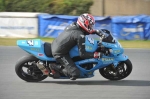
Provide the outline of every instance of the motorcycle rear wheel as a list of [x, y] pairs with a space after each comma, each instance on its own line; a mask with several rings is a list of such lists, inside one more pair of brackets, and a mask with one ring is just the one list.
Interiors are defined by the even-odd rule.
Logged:
[[31, 63], [35, 62], [35, 63], [40, 59], [38, 59], [35, 57], [31, 55], [28, 55], [23, 57], [19, 60], [18, 61], [15, 66], [15, 71], [16, 73], [19, 77], [20, 78], [25, 81], [30, 82], [36, 82], [41, 81], [47, 78], [47, 76], [42, 74], [41, 70], [38, 69], [37, 66], [36, 66]]
[[132, 64], [130, 60], [128, 59], [125, 61], [120, 62], [116, 68], [115, 67], [116, 72], [113, 72], [115, 71], [111, 68], [110, 67], [110, 66], [105, 67], [101, 69], [99, 69], [100, 74], [105, 78], [111, 80], [120, 80], [125, 78], [130, 75], [130, 74], [132, 71]]

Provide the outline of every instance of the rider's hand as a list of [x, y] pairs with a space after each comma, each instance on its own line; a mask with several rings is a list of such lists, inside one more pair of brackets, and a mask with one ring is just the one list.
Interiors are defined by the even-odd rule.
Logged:
[[94, 54], [94, 58], [101, 58], [102, 57], [102, 53], [98, 52], [95, 52]]
[[97, 34], [101, 34], [101, 31], [99, 30], [94, 30]]
[[103, 34], [101, 36], [103, 40], [105, 37], [105, 35]]
[[96, 34], [103, 38], [105, 38], [105, 34], [104, 36], [103, 31], [99, 30], [94, 30]]

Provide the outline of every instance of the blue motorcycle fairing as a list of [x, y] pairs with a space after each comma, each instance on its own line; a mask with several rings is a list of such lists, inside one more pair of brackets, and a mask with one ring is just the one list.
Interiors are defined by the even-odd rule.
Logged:
[[[124, 55], [123, 56], [123, 51], [124, 51], [119, 42], [116, 41], [116, 43], [112, 43], [102, 42], [102, 44], [103, 46], [112, 50], [109, 56], [102, 55], [104, 56], [100, 59], [90, 58], [92, 59], [86, 59], [79, 61], [75, 62], [76, 65], [80, 70], [81, 71], [80, 78], [87, 78], [92, 77], [94, 76], [94, 72], [95, 70], [103, 68], [113, 63], [115, 67], [116, 66], [117, 66], [120, 61], [124, 61], [128, 59], [128, 57]], [[52, 57], [47, 57], [44, 52], [44, 42], [39, 39], [34, 39], [32, 40], [18, 40], [17, 43], [18, 46], [27, 52], [33, 55], [39, 59], [45, 61], [54, 61], [56, 60]], [[98, 47], [98, 43], [97, 40], [95, 40], [89, 37], [86, 37], [85, 40], [85, 50], [88, 52], [94, 52], [96, 51]], [[70, 50], [69, 54], [70, 53], [71, 58], [76, 57], [74, 56], [79, 56], [79, 53], [78, 48], [79, 47], [75, 46]], [[81, 67], [82, 64], [87, 64], [89, 63], [93, 63], [94, 67], [89, 70], [87, 70]]]
[[[91, 38], [87, 36], [85, 38], [85, 51], [88, 52], [95, 52], [96, 48], [97, 50], [98, 44], [97, 42], [99, 41], [92, 39], [94, 38]], [[77, 45], [75, 46], [71, 49], [69, 53], [70, 53], [70, 57], [73, 58], [71, 57], [81, 56], [79, 55], [78, 46]]]
[[31, 40], [19, 40], [17, 41], [17, 45], [25, 51], [29, 53], [30, 54], [34, 55], [36, 57], [41, 60], [48, 61], [54, 61], [56, 60], [52, 57], [47, 57], [44, 52], [44, 43], [46, 42], [44, 42], [39, 39], [35, 39]]
[[[82, 71], [80, 75], [81, 75], [81, 79], [83, 77], [93, 77], [94, 76], [94, 72], [95, 70], [103, 68], [113, 63], [116, 68], [117, 66], [120, 61], [124, 61], [128, 59], [129, 58], [125, 55], [121, 54], [115, 57], [104, 56], [100, 59], [95, 59], [95, 58], [83, 60], [81, 61], [75, 62], [76, 66]], [[87, 70], [81, 67], [82, 64], [87, 64], [88, 63], [92, 63], [96, 65], [92, 68], [93, 69]]]
[[124, 52], [124, 50], [121, 45], [117, 40], [114, 44], [105, 42], [101, 42], [103, 43], [101, 44], [107, 48], [113, 49], [112, 50], [111, 54], [115, 56], [120, 55], [118, 54], [123, 54]]
[[[113, 57], [103, 56], [102, 58], [98, 59], [93, 58], [91, 59], [86, 59], [81, 61], [75, 62], [76, 66], [82, 71], [81, 76], [82, 77], [86, 77], [84, 76], [89, 77], [90, 77], [94, 76], [94, 72], [95, 70], [103, 68], [113, 63], [114, 61]], [[85, 69], [80, 66], [83, 64], [88, 64], [89, 63], [93, 63], [94, 65], [94, 67], [92, 69], [88, 70]]]
[[85, 38], [85, 51], [90, 52], [95, 52], [97, 50], [98, 44], [97, 42], [99, 41], [95, 40], [94, 39], [87, 36]]
[[102, 42], [102, 45], [106, 47], [111, 49], [110, 57], [111, 56], [112, 56], [114, 60], [113, 63], [116, 68], [118, 64], [120, 61], [126, 61], [128, 58], [129, 57], [123, 54], [124, 52], [124, 50], [121, 45], [116, 39], [114, 44], [112, 43]]
[[123, 54], [119, 54], [121, 55], [115, 56], [115, 59], [113, 63], [116, 68], [118, 64], [118, 63], [122, 61], [126, 61], [128, 58], [128, 56]]

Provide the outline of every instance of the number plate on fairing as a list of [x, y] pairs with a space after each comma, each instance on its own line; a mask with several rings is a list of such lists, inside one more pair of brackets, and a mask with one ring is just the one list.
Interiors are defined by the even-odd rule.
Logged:
[[34, 55], [39, 57], [43, 57], [44, 55], [43, 48], [42, 44], [43, 46], [43, 42], [39, 39], [32, 39], [30, 40], [18, 40], [17, 43], [18, 46], [27, 52], [28, 52]]
[[22, 46], [35, 47], [37, 48], [38, 46], [40, 49], [41, 45], [41, 40], [39, 39], [33, 39], [29, 40], [18, 40], [17, 43], [18, 46]]

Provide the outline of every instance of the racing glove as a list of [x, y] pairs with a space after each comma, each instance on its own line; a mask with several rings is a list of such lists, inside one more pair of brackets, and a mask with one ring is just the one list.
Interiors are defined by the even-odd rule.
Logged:
[[95, 32], [94, 33], [103, 38], [105, 38], [109, 35], [107, 34], [106, 34], [104, 30], [94, 30]]
[[98, 52], [94, 52], [94, 58], [101, 58], [102, 57], [102, 53]]
[[96, 35], [103, 37], [101, 36], [105, 36], [102, 32], [101, 30], [95, 30], [95, 34], [98, 34]]

